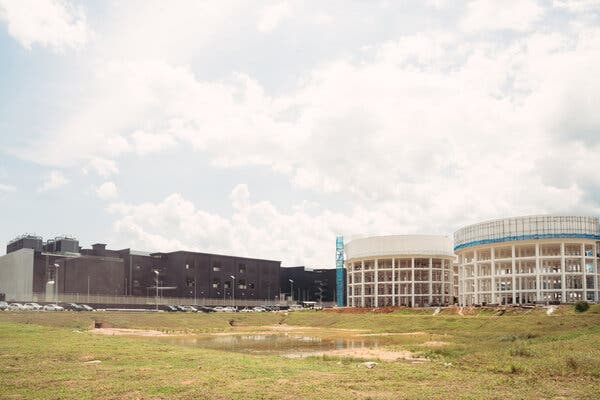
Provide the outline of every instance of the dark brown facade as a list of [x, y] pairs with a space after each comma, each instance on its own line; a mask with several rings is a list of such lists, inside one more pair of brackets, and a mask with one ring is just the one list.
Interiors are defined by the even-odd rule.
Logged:
[[[105, 244], [94, 244], [91, 249], [77, 248], [78, 252], [66, 251], [49, 251], [60, 248], [55, 245], [56, 241], [52, 241], [52, 248], [45, 245], [41, 252], [37, 243], [34, 249], [33, 282], [33, 293], [40, 294], [45, 293], [50, 282], [57, 281], [58, 289], [52, 286], [51, 290], [57, 290], [59, 294], [138, 296], [155, 296], [157, 285], [161, 297], [173, 297], [199, 300], [203, 299], [244, 300], [274, 300], [279, 298], [280, 290], [279, 278], [280, 262], [276, 261], [195, 252], [179, 251], [164, 253], [145, 253], [133, 251], [129, 249], [115, 250], [107, 249]], [[15, 251], [19, 248], [32, 248], [29, 243], [21, 242], [9, 249]]]

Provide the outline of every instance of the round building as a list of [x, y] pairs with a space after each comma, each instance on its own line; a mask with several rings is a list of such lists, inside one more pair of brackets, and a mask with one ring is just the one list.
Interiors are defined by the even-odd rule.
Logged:
[[454, 250], [458, 257], [459, 305], [514, 304], [557, 303], [572, 303], [580, 300], [599, 302], [598, 245], [600, 238], [598, 218], [577, 216], [549, 216], [545, 215], [508, 218], [483, 222], [462, 228], [454, 234]]
[[454, 299], [453, 292], [453, 274], [452, 263], [455, 257], [453, 252], [451, 238], [444, 236], [420, 235], [391, 235], [358, 238], [350, 241], [345, 245], [347, 280], [347, 304], [351, 307], [416, 306], [434, 306], [452, 304]]

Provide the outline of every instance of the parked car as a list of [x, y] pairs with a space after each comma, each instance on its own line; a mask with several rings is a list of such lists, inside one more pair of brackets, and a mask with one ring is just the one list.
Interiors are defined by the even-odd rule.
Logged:
[[39, 311], [43, 309], [43, 308], [40, 304], [33, 302], [29, 303], [25, 303], [24, 306], [25, 307], [30, 310]]
[[224, 312], [225, 310], [225, 308], [221, 306], [217, 306], [212, 309], [216, 312]]
[[177, 307], [170, 305], [166, 305], [165, 307], [165, 311], [170, 312], [175, 312], [179, 311]]
[[199, 311], [207, 313], [211, 312], [215, 312], [216, 310], [213, 308], [206, 306], [197, 306], [197, 307]]
[[83, 309], [83, 311], [94, 311], [96, 310], [92, 307], [88, 305], [84, 304], [81, 305], [81, 306]]
[[182, 311], [193, 312], [198, 312], [198, 309], [193, 306], [188, 305], [186, 306], [178, 306], [184, 310]]
[[0, 301], [0, 310], [4, 310], [8, 309], [9, 305], [6, 301]]
[[267, 310], [265, 308], [257, 306], [258, 307], [254, 307], [252, 310], [256, 312], [266, 312]]
[[12, 303], [8, 305], [8, 310], [15, 311], [23, 311], [28, 309], [23, 305], [24, 304], [19, 303]]
[[246, 307], [244, 309], [243, 307], [240, 311], [239, 309], [239, 312], [245, 312], [243, 313], [252, 312], [254, 311], [252, 308]]
[[228, 307], [224, 307], [223, 310], [225, 312], [237, 312], [237, 309], [235, 307], [229, 306]]
[[63, 307], [56, 304], [49, 304], [47, 305], [46, 305], [42, 308], [46, 311], [63, 311], [64, 309]]
[[66, 310], [75, 311], [84, 311], [84, 308], [81, 306], [75, 303], [68, 303], [64, 305], [64, 309]]

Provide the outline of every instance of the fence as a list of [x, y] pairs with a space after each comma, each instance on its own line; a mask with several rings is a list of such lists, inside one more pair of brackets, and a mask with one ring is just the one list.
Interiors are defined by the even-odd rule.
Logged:
[[[288, 301], [257, 299], [243, 299], [199, 298], [192, 298], [170, 297], [109, 295], [83, 294], [79, 293], [65, 294], [59, 294], [58, 298], [54, 295], [47, 296], [45, 293], [35, 293], [29, 298], [20, 298], [19, 301], [24, 302], [48, 302], [71, 303], [118, 305], [136, 305], [143, 306], [168, 305], [190, 305], [213, 306], [237, 306], [250, 307], [268, 305], [288, 305], [296, 303]], [[323, 302], [322, 307], [333, 307], [336, 302]]]

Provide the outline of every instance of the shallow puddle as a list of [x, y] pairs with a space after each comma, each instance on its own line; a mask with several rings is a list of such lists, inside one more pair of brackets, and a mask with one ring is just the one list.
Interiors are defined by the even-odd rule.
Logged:
[[406, 344], [407, 339], [396, 336], [349, 336], [333, 338], [329, 335], [325, 337], [295, 333], [286, 333], [258, 334], [246, 333], [248, 334], [214, 335], [151, 338], [150, 340], [186, 346], [190, 346], [249, 354], [276, 354], [288, 357], [303, 357], [313, 355], [332, 355], [361, 357], [367, 354], [371, 354], [370, 358], [377, 358], [376, 354], [386, 354], [390, 360], [399, 359], [411, 359], [409, 351], [395, 351], [396, 357], [390, 352], [385, 350], [387, 346], [397, 347], [402, 344]]

